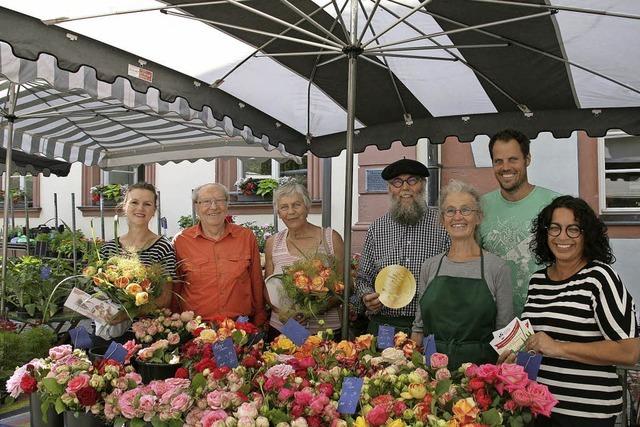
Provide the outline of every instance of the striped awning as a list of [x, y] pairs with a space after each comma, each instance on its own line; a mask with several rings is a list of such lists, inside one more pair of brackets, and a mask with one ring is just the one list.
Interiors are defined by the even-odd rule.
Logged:
[[[148, 88], [144, 93], [134, 89], [128, 79], [119, 76], [111, 82], [100, 80], [94, 68], [83, 65], [72, 71], [60, 68], [58, 58], [46, 53], [40, 53], [35, 61], [18, 57], [13, 52], [16, 47], [0, 40], [0, 106], [3, 117], [0, 123], [0, 141], [5, 147], [7, 139], [8, 91], [10, 82], [19, 83], [16, 108], [11, 116], [14, 120], [13, 147], [24, 152], [62, 160], [109, 168], [125, 165], [188, 160], [209, 159], [224, 157], [270, 157], [285, 161], [291, 159], [299, 162], [300, 158], [288, 154], [282, 144], [276, 147], [270, 145], [266, 137], [256, 137], [248, 127], [237, 128], [229, 117], [216, 118], [209, 106], [199, 111], [192, 109], [184, 98], [176, 97], [171, 102], [161, 99], [158, 89]], [[8, 18], [6, 9], [1, 10], [2, 19]], [[51, 29], [36, 21], [45, 32]]]

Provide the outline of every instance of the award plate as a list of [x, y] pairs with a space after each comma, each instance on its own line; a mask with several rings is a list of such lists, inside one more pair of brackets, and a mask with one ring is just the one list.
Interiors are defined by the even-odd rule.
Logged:
[[416, 280], [410, 270], [403, 266], [399, 265], [389, 265], [381, 270], [376, 277], [375, 282], [375, 290], [379, 295], [380, 302], [388, 308], [397, 309], [404, 307], [410, 303], [414, 296], [416, 291]]
[[274, 275], [276, 274], [270, 276], [265, 279], [265, 283], [270, 303], [275, 309], [280, 310], [288, 310], [293, 306], [293, 302], [287, 297], [284, 291], [283, 286], [281, 275]]

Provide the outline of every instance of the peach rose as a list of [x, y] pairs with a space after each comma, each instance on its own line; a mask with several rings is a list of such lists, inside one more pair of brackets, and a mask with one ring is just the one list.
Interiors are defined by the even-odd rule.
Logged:
[[356, 337], [355, 340], [356, 349], [359, 351], [363, 350], [370, 349], [372, 344], [373, 336], [372, 334], [367, 334]]
[[140, 292], [135, 295], [135, 304], [136, 306], [140, 306], [146, 304], [149, 300], [149, 296], [147, 292]]
[[122, 276], [124, 277], [120, 277], [114, 280], [114, 285], [119, 288], [126, 288], [126, 287], [129, 283], [129, 278]]
[[129, 283], [125, 288], [125, 292], [130, 295], [135, 295], [143, 291], [143, 287], [136, 283]]

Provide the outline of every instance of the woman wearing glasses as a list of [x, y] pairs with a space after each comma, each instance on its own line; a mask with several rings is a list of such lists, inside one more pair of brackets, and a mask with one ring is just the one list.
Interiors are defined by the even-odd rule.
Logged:
[[511, 276], [509, 267], [498, 257], [481, 249], [478, 240], [478, 227], [482, 220], [479, 194], [473, 187], [460, 181], [453, 180], [442, 189], [439, 205], [442, 223], [451, 240], [450, 250], [426, 260], [421, 267], [419, 283], [420, 303], [413, 326], [412, 339], [420, 343], [425, 335], [434, 334], [437, 351], [449, 356], [449, 369], [456, 369], [464, 362], [484, 363], [496, 361], [497, 355], [490, 345], [493, 331], [506, 325], [513, 319]]
[[[532, 275], [530, 280], [528, 295], [522, 317], [530, 320], [535, 333], [527, 342], [527, 350], [541, 353], [543, 357], [537, 380], [547, 386], [559, 402], [553, 410], [551, 419], [538, 420], [535, 425], [568, 426], [613, 426], [622, 406], [622, 389], [614, 365], [634, 365], [640, 356], [640, 343], [636, 338], [636, 317], [633, 299], [610, 264], [615, 260], [609, 245], [606, 227], [587, 203], [581, 199], [570, 196], [562, 196], [555, 199], [541, 211], [533, 223], [534, 238], [529, 245], [539, 264], [548, 266]], [[505, 361], [513, 361], [515, 355], [509, 355]]]

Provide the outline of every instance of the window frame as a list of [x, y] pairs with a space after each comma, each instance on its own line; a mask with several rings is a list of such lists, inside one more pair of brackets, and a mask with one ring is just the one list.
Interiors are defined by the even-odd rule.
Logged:
[[[633, 138], [639, 138], [636, 136], [627, 134], [620, 130], [615, 130], [613, 131], [609, 131], [604, 137], [598, 138], [597, 142], [598, 168], [598, 183], [599, 205], [600, 212], [603, 214], [640, 214], [640, 207], [607, 207], [606, 177], [606, 173], [611, 171], [606, 171], [605, 147], [605, 143], [608, 138], [622, 138], [626, 137]], [[617, 170], [622, 173], [629, 172], [635, 173], [636, 172], [640, 173], [640, 169], [636, 168], [628, 169]]]

